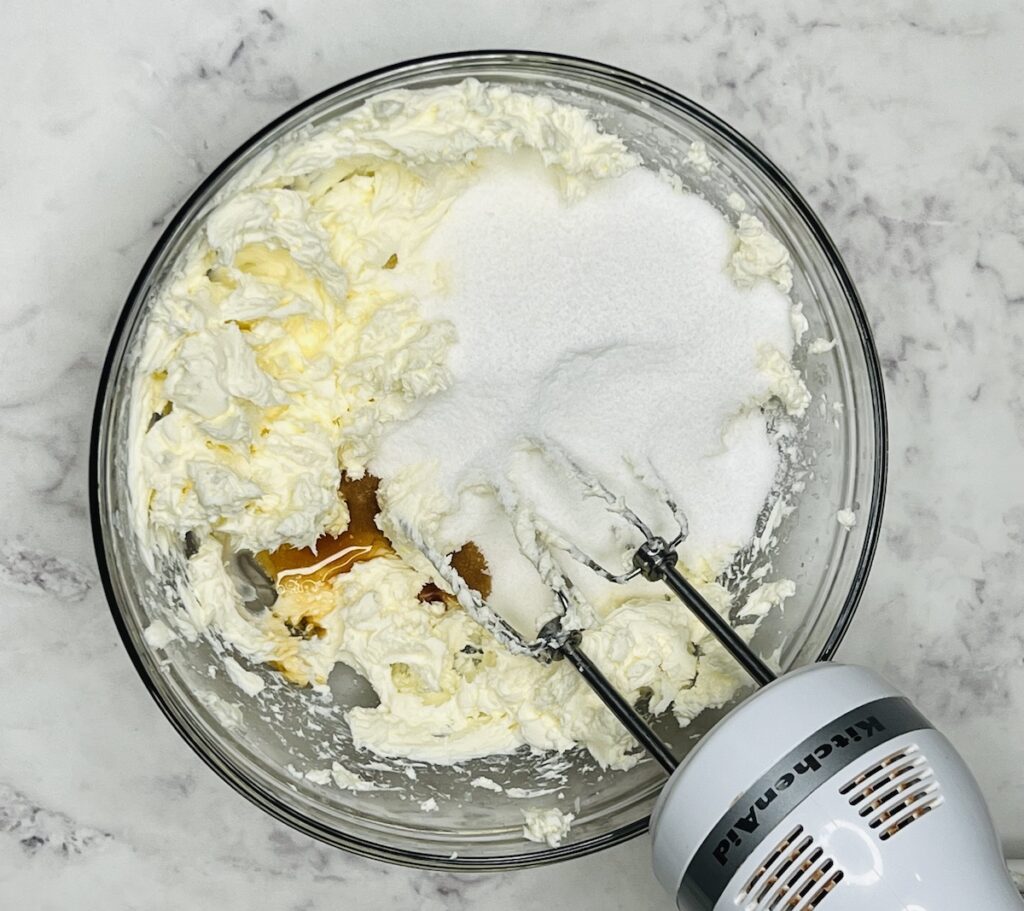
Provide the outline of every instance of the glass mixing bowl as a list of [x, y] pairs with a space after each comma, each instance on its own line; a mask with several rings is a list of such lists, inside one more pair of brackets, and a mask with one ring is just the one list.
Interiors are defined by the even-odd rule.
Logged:
[[[233, 787], [281, 820], [323, 841], [368, 856], [422, 867], [503, 869], [573, 858], [623, 841], [643, 831], [664, 775], [650, 760], [624, 772], [601, 771], [585, 753], [574, 756], [568, 777], [549, 793], [518, 801], [469, 784], [480, 775], [511, 787], [544, 790], [544, 762], [525, 752], [447, 767], [416, 766], [416, 780], [384, 764], [372, 774], [379, 791], [353, 793], [296, 776], [292, 770], [330, 766], [329, 755], [365, 769], [366, 755], [356, 757], [341, 715], [345, 705], [364, 704], [371, 695], [356, 677], [339, 670], [332, 677], [333, 702], [284, 684], [263, 668], [253, 668], [268, 681], [260, 700], [243, 697], [223, 675], [209, 676], [215, 657], [208, 643], [173, 642], [160, 651], [148, 645], [142, 630], [178, 597], [172, 566], [149, 567], [130, 528], [126, 457], [129, 446], [129, 397], [141, 339], [151, 301], [206, 217], [219, 190], [261, 152], [297, 127], [328, 121], [385, 89], [433, 87], [471, 78], [547, 94], [590, 110], [604, 127], [618, 134], [650, 167], [667, 169], [735, 220], [725, 201], [735, 191], [793, 254], [794, 294], [810, 324], [807, 336], [838, 340], [833, 351], [809, 356], [802, 345], [795, 358], [814, 397], [804, 429], [805, 488], [776, 533], [772, 576], [794, 579], [798, 594], [770, 616], [753, 643], [763, 655], [776, 652], [784, 669], [832, 656], [855, 610], [875, 548], [885, 488], [886, 436], [882, 382], [867, 320], [840, 256], [814, 213], [779, 169], [738, 133], [687, 98], [637, 76], [601, 64], [552, 55], [511, 52], [482, 52], [441, 56], [395, 65], [343, 83], [305, 102], [258, 133], [209, 176], [175, 216], [142, 269], [120, 316], [103, 370], [94, 422], [91, 458], [91, 504], [97, 553], [107, 597], [124, 643], [146, 685], [167, 717], [202, 758]], [[557, 849], [523, 839], [521, 806], [571, 808], [577, 818], [568, 836]], [[706, 711], [683, 731], [670, 719], [657, 728], [681, 758], [725, 711]], [[687, 150], [699, 139], [715, 164], [706, 175], [686, 164]], [[836, 522], [838, 508], [856, 509], [858, 523], [848, 530]], [[418, 804], [437, 796], [438, 810], [427, 813]]]

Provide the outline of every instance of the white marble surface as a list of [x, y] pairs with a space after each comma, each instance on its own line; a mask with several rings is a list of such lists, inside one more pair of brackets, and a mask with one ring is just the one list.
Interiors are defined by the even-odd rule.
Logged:
[[397, 869], [331, 851], [277, 824], [235, 794], [200, 763], [156, 711], [118, 640], [97, 582], [85, 501], [88, 426], [98, 370], [119, 307], [160, 227], [197, 181], [251, 132], [298, 100], [339, 80], [399, 59], [450, 49], [502, 46], [557, 50], [600, 59], [646, 74], [700, 100], [759, 143], [793, 178], [818, 209], [848, 260], [875, 327], [889, 393], [892, 465], [885, 531], [868, 591], [842, 655], [877, 667], [908, 691], [967, 756], [988, 795], [1009, 852], [1024, 856], [1024, 245], [1024, 54], [1024, 13], [1017, 2], [938, 4], [881, 0], [844, 5], [785, 0], [770, 4], [622, 3], [612, 0], [360, 4], [267, 0], [262, 7], [228, 0], [158, 4], [8, 0], [0, 37], [0, 84], [5, 90], [0, 146], [0, 484], [5, 515], [0, 552], [0, 906], [40, 909], [323, 908], [340, 906], [413, 908], [534, 907], [544, 898], [568, 909], [670, 907], [649, 875], [646, 839], [583, 861], [535, 872], [459, 877]]

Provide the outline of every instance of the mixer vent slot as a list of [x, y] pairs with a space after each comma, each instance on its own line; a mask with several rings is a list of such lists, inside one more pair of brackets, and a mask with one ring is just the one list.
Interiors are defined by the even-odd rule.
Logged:
[[842, 870], [836, 870], [817, 890], [808, 901], [805, 905], [801, 906], [797, 911], [812, 911], [819, 906], [823, 899], [827, 897], [842, 879], [844, 874]]
[[943, 800], [938, 783], [926, 759], [919, 751], [916, 745], [909, 745], [890, 754], [846, 783], [840, 790], [861, 817], [866, 819], [870, 828], [878, 831], [879, 838], [884, 841], [940, 805]]
[[736, 900], [747, 911], [811, 911], [817, 907], [843, 877], [843, 872], [835, 867], [834, 859], [824, 856], [823, 849], [815, 845], [813, 837], [804, 833], [803, 826], [797, 826], [768, 853], [747, 881]]

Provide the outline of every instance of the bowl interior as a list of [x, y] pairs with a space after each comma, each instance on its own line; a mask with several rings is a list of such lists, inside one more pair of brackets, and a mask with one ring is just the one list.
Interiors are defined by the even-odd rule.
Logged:
[[[810, 325], [805, 339], [837, 339], [837, 346], [825, 354], [808, 354], [804, 344], [794, 357], [813, 397], [789, 480], [803, 485], [790, 513], [774, 531], [770, 578], [791, 578], [798, 588], [784, 612], [771, 614], [754, 641], [761, 654], [777, 653], [785, 669], [832, 653], [854, 609], [875, 545], [884, 481], [884, 415], [877, 364], [866, 322], [841, 261], [815, 218], [781, 175], [747, 142], [693, 103], [636, 77], [583, 61], [529, 54], [474, 54], [409, 63], [344, 84], [304, 104], [256, 137], [210, 177], [178, 214], [155, 249], [129, 298], [110, 351], [98, 402], [93, 457], [93, 502], [99, 558], [115, 618], [141, 674], [166, 714], [205, 759], [230, 783], [276, 816], [330, 843], [394, 861], [437, 867], [509, 867], [572, 857], [622, 840], [643, 830], [664, 774], [649, 760], [624, 773], [602, 770], [586, 755], [540, 758], [522, 752], [445, 768], [413, 764], [415, 779], [401, 766], [381, 762], [370, 771], [351, 743], [342, 713], [349, 705], [372, 704], [372, 693], [358, 677], [339, 668], [331, 678], [332, 700], [289, 686], [257, 666], [267, 688], [256, 698], [245, 697], [220, 673], [210, 676], [218, 658], [209, 642], [174, 642], [159, 652], [148, 646], [141, 632], [176, 599], [180, 562], [150, 566], [130, 528], [126, 453], [129, 443], [129, 394], [148, 308], [219, 193], [255, 155], [298, 126], [325, 122], [387, 88], [424, 88], [472, 77], [554, 96], [590, 110], [606, 129], [615, 132], [654, 169], [665, 168], [735, 221], [726, 199], [736, 192], [788, 247], [793, 257], [794, 297]], [[557, 850], [523, 839], [521, 807], [558, 806], [578, 816], [569, 835]], [[355, 793], [295, 776], [292, 770], [329, 768], [334, 758], [377, 783], [378, 791]], [[670, 719], [659, 730], [682, 757], [723, 713], [706, 711], [683, 731]], [[687, 164], [687, 150], [699, 139], [715, 164], [706, 175]], [[470, 785], [480, 775], [530, 795], [516, 800]], [[835, 518], [840, 507], [857, 511], [858, 523], [847, 531]], [[427, 813], [419, 804], [434, 797], [438, 810]]]

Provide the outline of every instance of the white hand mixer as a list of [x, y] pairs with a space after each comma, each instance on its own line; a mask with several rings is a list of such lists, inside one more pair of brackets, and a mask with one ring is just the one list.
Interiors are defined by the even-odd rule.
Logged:
[[[671, 541], [656, 535], [621, 499], [557, 448], [541, 448], [587, 496], [605, 502], [610, 512], [637, 531], [639, 543], [629, 567], [615, 574], [550, 529], [508, 492], [500, 493], [521, 546], [555, 596], [560, 615], [544, 626], [535, 641], [526, 642], [413, 527], [402, 528], [470, 614], [510, 650], [545, 661], [566, 658], [630, 733], [670, 775], [650, 819], [655, 875], [684, 911], [807, 911], [979, 909], [1022, 909], [1024, 904], [1009, 875], [991, 819], [975, 779], [960, 756], [903, 695], [868, 668], [818, 663], [778, 677], [678, 571], [676, 549], [688, 533], [685, 517], [657, 479], [658, 490], [679, 526]], [[637, 576], [666, 584], [761, 687], [706, 735], [682, 764], [582, 651], [580, 632], [563, 629], [560, 619], [579, 596], [559, 567], [558, 550], [612, 582], [623, 583]]]

